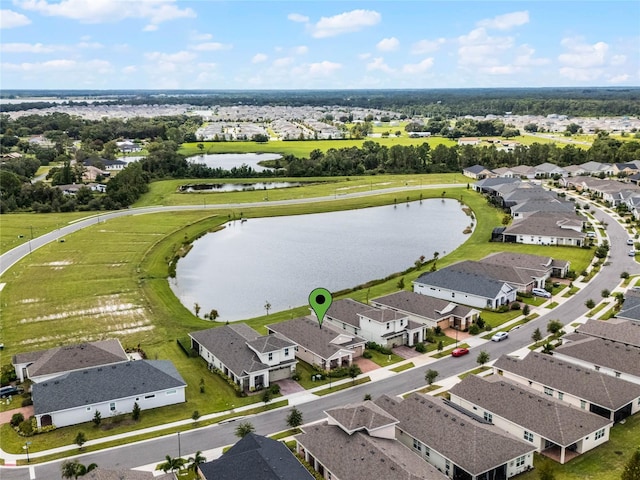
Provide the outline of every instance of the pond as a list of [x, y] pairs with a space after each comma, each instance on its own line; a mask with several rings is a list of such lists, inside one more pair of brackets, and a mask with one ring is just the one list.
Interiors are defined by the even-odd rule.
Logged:
[[208, 167], [213, 168], [221, 168], [225, 170], [230, 170], [235, 167], [238, 168], [244, 164], [250, 167], [256, 172], [260, 172], [271, 169], [264, 168], [257, 163], [261, 161], [281, 159], [281, 154], [265, 153], [261, 154], [255, 153], [245, 153], [243, 154], [206, 154], [189, 157], [187, 160], [192, 163], [197, 163], [204, 164]]
[[266, 190], [287, 188], [303, 186], [303, 182], [255, 182], [253, 183], [220, 183], [212, 184], [208, 183], [198, 184], [189, 184], [180, 186], [179, 191], [184, 193], [201, 192], [208, 193], [245, 191]]
[[283, 217], [259, 218], [229, 222], [223, 230], [208, 234], [195, 241], [188, 255], [178, 262], [175, 279], [170, 279], [171, 288], [186, 308], [193, 311], [196, 303], [201, 307], [200, 317], [215, 308], [219, 314], [218, 321], [234, 321], [264, 315], [267, 302], [271, 305], [270, 313], [307, 304], [309, 294], [315, 287], [323, 287], [333, 292], [356, 286], [410, 268], [421, 255], [430, 260], [437, 251], [441, 258], [461, 245], [469, 237], [462, 232], [471, 224], [471, 218], [464, 213], [460, 201], [449, 199], [431, 199], [422, 201], [355, 210]]

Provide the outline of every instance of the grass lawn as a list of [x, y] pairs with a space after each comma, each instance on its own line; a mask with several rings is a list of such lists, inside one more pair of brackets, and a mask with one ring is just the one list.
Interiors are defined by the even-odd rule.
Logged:
[[[311, 375], [316, 375], [318, 372], [314, 369], [307, 363], [298, 359], [298, 363], [296, 369], [300, 376], [300, 380], [297, 381], [303, 388], [308, 389], [320, 386], [329, 383], [329, 378], [325, 377], [321, 380], [311, 381]], [[334, 378], [333, 381], [337, 381]]]
[[442, 388], [442, 386], [436, 384], [432, 384], [421, 389], [417, 390], [414, 392], [408, 393], [403, 395], [403, 399], [407, 397], [413, 393], [419, 393], [426, 394], [432, 391]]
[[510, 321], [523, 314], [521, 310], [509, 310], [509, 311], [502, 313], [491, 311], [482, 311], [481, 316], [484, 321], [493, 328], [499, 327], [505, 323]]
[[552, 309], [558, 306], [558, 302], [554, 301], [552, 302], [550, 302], [547, 306], [546, 304], [545, 308], [550, 309]]
[[356, 379], [355, 382], [349, 382], [314, 392], [314, 394], [318, 396], [322, 396], [359, 385], [370, 382], [371, 380], [369, 376], [358, 379]]
[[458, 375], [458, 378], [461, 379], [461, 380], [470, 375], [477, 375], [481, 373], [491, 369], [491, 367], [487, 366], [482, 366], [467, 372], [461, 373], [463, 374]]
[[405, 359], [395, 354], [386, 355], [374, 350], [367, 349], [365, 351], [370, 353], [373, 356], [369, 359], [381, 367], [383, 367], [394, 364], [405, 360]]
[[397, 367], [391, 368], [390, 370], [394, 372], [398, 373], [403, 371], [414, 367], [415, 365], [412, 363], [414, 362], [409, 362], [409, 363], [401, 365]]
[[594, 316], [599, 312], [605, 308], [609, 307], [610, 303], [611, 302], [602, 302], [594, 308], [587, 313], [586, 316], [590, 318]]
[[[552, 467], [555, 480], [583, 480], [587, 479], [608, 480], [619, 480], [624, 467], [637, 447], [640, 429], [640, 415], [636, 415], [627, 418], [625, 425], [616, 424], [611, 428], [610, 440], [606, 443], [577, 457], [566, 464], [562, 465], [538, 454], [534, 458], [534, 467], [540, 467], [543, 464], [548, 464]], [[539, 475], [535, 468], [534, 470], [517, 476], [518, 480], [539, 480]]]

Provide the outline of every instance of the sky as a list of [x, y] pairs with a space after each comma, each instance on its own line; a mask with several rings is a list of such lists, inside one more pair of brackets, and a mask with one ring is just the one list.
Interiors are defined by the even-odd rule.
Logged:
[[272, 1], [162, 0], [0, 0], [0, 88], [5, 89], [345, 89], [640, 86], [640, 0], [622, 0], [448, 1], [410, 0], [356, 2], [325, 0]]

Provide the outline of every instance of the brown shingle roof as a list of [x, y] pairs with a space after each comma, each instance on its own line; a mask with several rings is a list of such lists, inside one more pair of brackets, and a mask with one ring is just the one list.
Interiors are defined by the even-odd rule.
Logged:
[[519, 359], [503, 355], [494, 363], [494, 368], [510, 372], [523, 378], [531, 380], [561, 392], [570, 394], [605, 408], [615, 411], [640, 397], [640, 385], [594, 371], [579, 368], [565, 361], [555, 359], [551, 356], [532, 352], [522, 359]]
[[621, 372], [640, 377], [640, 348], [626, 345], [622, 343], [610, 341], [596, 337], [590, 337], [585, 335], [575, 334], [570, 337], [565, 337], [566, 342], [555, 349], [556, 353], [566, 355], [596, 365], [609, 368], [615, 371]]
[[607, 321], [602, 321], [590, 319], [585, 323], [577, 328], [576, 331], [582, 334], [601, 338], [637, 347], [640, 347], [640, 323], [623, 320], [611, 319]]
[[368, 431], [374, 430], [382, 427], [397, 424], [398, 420], [384, 410], [373, 402], [369, 400], [355, 404], [350, 404], [325, 411], [326, 414], [336, 420], [343, 428], [346, 432], [350, 434], [356, 431], [364, 429]]
[[[414, 292], [404, 290], [378, 298], [372, 301], [373, 304], [389, 308], [396, 309], [431, 320], [436, 321], [440, 320], [451, 315], [463, 318], [469, 314], [473, 309], [471, 307], [459, 305], [449, 301], [432, 297]], [[446, 313], [440, 313], [450, 308]]]
[[533, 452], [535, 447], [502, 431], [493, 425], [483, 424], [445, 404], [442, 399], [414, 393], [402, 401], [385, 395], [375, 400], [376, 404], [380, 406], [400, 421], [398, 428], [448, 459], [459, 467], [473, 475], [478, 475], [510, 461], [520, 456]]
[[451, 395], [456, 395], [482, 408], [496, 416], [501, 417], [529, 431], [537, 434], [561, 446], [568, 446], [597, 431], [611, 424], [610, 421], [598, 415], [574, 407], [498, 376], [492, 376], [485, 379], [471, 374], [450, 390]]

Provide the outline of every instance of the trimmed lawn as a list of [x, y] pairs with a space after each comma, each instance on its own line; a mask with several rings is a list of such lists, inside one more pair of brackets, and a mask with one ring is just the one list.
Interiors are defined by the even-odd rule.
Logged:
[[359, 385], [370, 382], [371, 380], [369, 376], [358, 379], [356, 379], [355, 382], [349, 382], [314, 392], [314, 394], [318, 396], [322, 396]]
[[403, 371], [414, 367], [415, 365], [412, 363], [414, 362], [409, 362], [409, 363], [401, 365], [397, 367], [391, 368], [390, 370], [394, 372], [398, 373]]
[[476, 375], [491, 369], [491, 367], [486, 366], [482, 366], [480, 367], [475, 369], [464, 373], [457, 376], [461, 380], [470, 375]]
[[381, 367], [383, 367], [394, 364], [405, 360], [405, 359], [395, 354], [387, 355], [381, 353], [375, 350], [366, 349], [365, 351], [370, 353], [373, 356], [369, 359]]
[[432, 391], [438, 390], [439, 389], [443, 387], [437, 384], [433, 384], [431, 385], [407, 394], [402, 395], [404, 399], [413, 393], [421, 393], [426, 394]]
[[522, 314], [522, 310], [509, 310], [509, 311], [502, 313], [495, 312], [491, 311], [482, 311], [481, 316], [484, 321], [494, 329], [516, 318]]
[[[325, 377], [321, 380], [311, 381], [311, 375], [319, 374], [312, 366], [305, 362], [298, 359], [298, 362], [296, 368], [300, 376], [300, 380], [297, 381], [303, 388], [308, 389], [320, 386], [329, 383], [329, 379]], [[334, 382], [338, 379], [333, 379]]]

